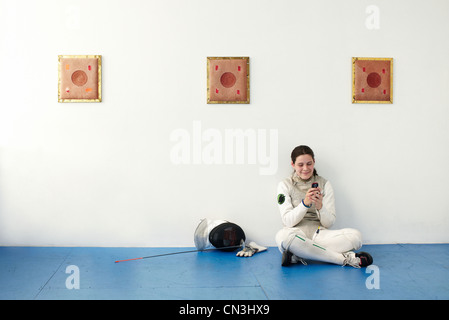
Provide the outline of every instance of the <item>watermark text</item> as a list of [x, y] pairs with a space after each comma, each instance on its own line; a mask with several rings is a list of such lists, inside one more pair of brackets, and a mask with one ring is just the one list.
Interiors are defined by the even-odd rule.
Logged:
[[221, 130], [214, 128], [203, 129], [202, 121], [193, 121], [191, 130], [180, 128], [173, 130], [170, 135], [170, 141], [174, 143], [170, 151], [170, 159], [173, 164], [180, 165], [200, 164], [207, 165], [237, 165], [242, 164], [259, 165], [259, 175], [273, 175], [277, 172], [278, 166], [278, 129], [242, 129], [238, 128]]

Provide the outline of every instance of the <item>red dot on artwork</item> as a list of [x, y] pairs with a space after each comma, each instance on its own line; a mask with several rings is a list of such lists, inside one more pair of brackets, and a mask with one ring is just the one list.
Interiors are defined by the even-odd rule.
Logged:
[[361, 90], [363, 94], [365, 91], [365, 89], [363, 88]]
[[382, 73], [385, 74], [386, 70], [385, 72], [385, 69], [382, 69]]
[[386, 90], [383, 90], [383, 94], [386, 94]]
[[367, 77], [367, 84], [372, 88], [377, 88], [381, 83], [382, 82], [381, 77], [378, 73], [374, 72], [371, 72]]
[[216, 72], [218, 69], [218, 65], [216, 65], [215, 68]]
[[234, 74], [229, 72], [227, 72], [223, 74], [220, 79], [221, 84], [226, 88], [228, 88], [233, 87], [236, 82], [236, 78]]
[[219, 90], [217, 88], [216, 91], [217, 95], [219, 92]]
[[241, 66], [238, 66], [238, 71], [241, 71]]
[[240, 94], [240, 90], [237, 90], [237, 94]]
[[91, 72], [91, 68], [92, 69], [90, 65], [88, 67], [89, 72], [90, 70]]
[[364, 68], [363, 66], [363, 72], [367, 71], [366, 70], [365, 66]]
[[76, 85], [77, 86], [82, 86], [86, 84], [88, 80], [88, 76], [87, 75], [84, 71], [80, 70], [78, 70], [74, 72], [71, 77], [72, 83]]

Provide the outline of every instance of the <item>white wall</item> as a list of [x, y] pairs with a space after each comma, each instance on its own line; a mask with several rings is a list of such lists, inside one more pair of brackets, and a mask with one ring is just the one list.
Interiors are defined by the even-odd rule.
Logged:
[[[354, 227], [361, 230], [367, 243], [422, 242], [448, 242], [449, 205], [447, 199], [449, 118], [449, 1], [441, 0], [353, 0], [339, 1], [259, 0], [219, 1], [213, 0], [105, 1], [32, 1], [0, 0], [0, 245], [111, 246], [193, 246], [193, 231], [201, 217], [225, 219], [241, 224], [250, 238], [261, 244], [274, 245], [274, 236], [281, 224], [276, 202], [276, 185], [291, 172], [289, 154], [298, 144], [307, 144], [315, 150], [318, 172], [333, 183], [337, 199], [337, 227]], [[200, 124], [202, 130], [224, 136], [228, 129], [278, 133], [272, 160], [278, 160], [278, 167], [272, 175], [260, 175], [261, 162], [238, 164], [174, 164], [170, 154], [179, 142], [169, 140], [173, 132], [188, 132], [192, 137]], [[60, 54], [99, 54], [103, 56], [103, 103], [57, 103], [57, 61]], [[251, 103], [247, 105], [206, 105], [206, 56], [250, 56]], [[351, 104], [351, 57], [394, 57], [394, 103], [390, 105]], [[373, 16], [365, 11], [371, 4], [379, 9], [379, 29], [370, 30], [366, 25]]]

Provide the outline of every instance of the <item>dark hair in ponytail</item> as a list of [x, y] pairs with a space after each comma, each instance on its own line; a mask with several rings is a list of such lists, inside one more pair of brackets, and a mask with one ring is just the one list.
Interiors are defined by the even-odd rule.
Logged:
[[[305, 155], [310, 155], [315, 162], [314, 151], [309, 147], [305, 145], [300, 145], [293, 149], [292, 153], [291, 154], [291, 159], [293, 163], [295, 163], [298, 156]], [[314, 171], [313, 174], [314, 176], [319, 175], [314, 167]]]

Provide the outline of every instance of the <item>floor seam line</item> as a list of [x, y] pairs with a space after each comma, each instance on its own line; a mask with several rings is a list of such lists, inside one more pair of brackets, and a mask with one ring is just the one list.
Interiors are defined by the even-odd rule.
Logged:
[[257, 277], [254, 273], [252, 273], [254, 277], [259, 285], [267, 300], [271, 300], [270, 299], [264, 288]]
[[40, 294], [50, 281], [60, 269], [61, 267], [65, 262], [71, 253], [73, 249], [72, 247], [59, 265], [50, 277], [45, 283], [39, 290], [37, 294], [34, 296], [33, 300], [36, 300]]

